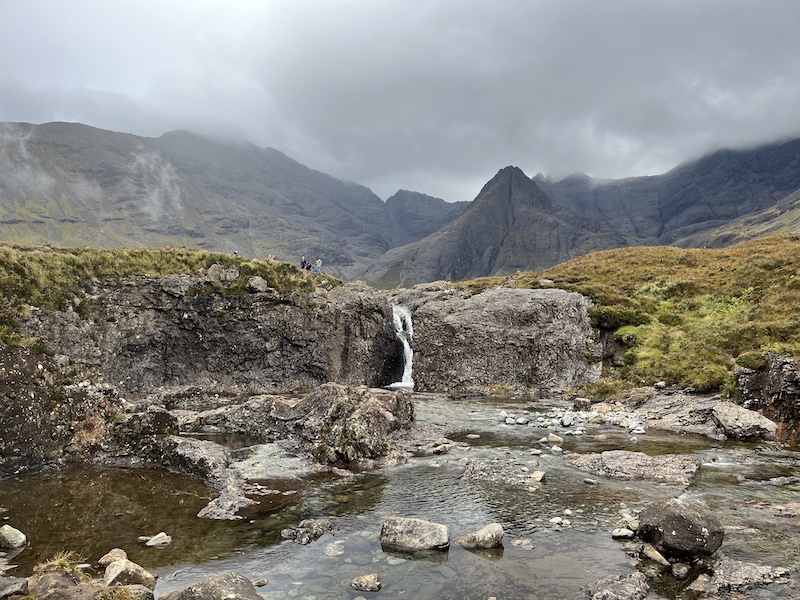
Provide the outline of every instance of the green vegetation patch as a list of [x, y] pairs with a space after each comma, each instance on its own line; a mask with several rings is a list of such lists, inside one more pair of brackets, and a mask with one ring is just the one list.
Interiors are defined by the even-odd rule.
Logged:
[[722, 249], [685, 249], [669, 247], [638, 247], [597, 252], [536, 273], [519, 273], [509, 278], [484, 278], [462, 283], [464, 287], [476, 293], [497, 285], [537, 289], [542, 279], [551, 280], [554, 286], [585, 295], [594, 302], [590, 317], [594, 326], [612, 334], [612, 338], [626, 348], [625, 365], [617, 373], [627, 385], [651, 384], [660, 381], [704, 391], [725, 391], [734, 389], [734, 370], [737, 365], [755, 369], [764, 368], [767, 352], [800, 358], [800, 234], [788, 234], [749, 241]]

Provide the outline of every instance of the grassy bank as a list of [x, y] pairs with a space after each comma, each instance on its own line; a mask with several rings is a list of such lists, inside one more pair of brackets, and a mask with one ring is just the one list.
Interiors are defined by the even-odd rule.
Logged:
[[764, 366], [764, 355], [767, 351], [800, 358], [800, 233], [753, 240], [723, 249], [684, 249], [669, 247], [639, 247], [598, 252], [553, 267], [538, 273], [519, 273], [511, 277], [481, 278], [463, 284], [475, 290], [498, 285], [527, 288], [556, 287], [582, 293], [595, 302], [591, 315], [596, 326], [611, 333], [626, 349], [624, 366], [612, 374], [618, 378], [618, 387], [648, 384], [661, 380], [700, 391], [733, 391], [733, 371], [736, 364], [756, 368]]
[[227, 293], [244, 292], [250, 277], [261, 276], [272, 287], [283, 293], [295, 290], [311, 291], [320, 279], [284, 262], [243, 258], [227, 254], [182, 248], [151, 248], [114, 250], [30, 248], [0, 244], [0, 342], [17, 344], [24, 343], [14, 334], [14, 319], [27, 305], [50, 309], [63, 309], [68, 301], [86, 291], [93, 279], [106, 280], [134, 276], [148, 276], [159, 277], [181, 274], [196, 274], [214, 264], [239, 271], [239, 278], [224, 288]]

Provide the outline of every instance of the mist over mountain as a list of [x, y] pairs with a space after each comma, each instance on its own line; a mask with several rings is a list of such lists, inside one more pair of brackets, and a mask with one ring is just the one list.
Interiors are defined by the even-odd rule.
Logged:
[[118, 247], [179, 245], [298, 262], [301, 255], [322, 258], [324, 271], [345, 279], [362, 278], [385, 287], [540, 269], [597, 250], [635, 245], [719, 246], [767, 234], [799, 230], [800, 219], [800, 139], [774, 143], [747, 150], [721, 150], [658, 175], [605, 181], [578, 174], [554, 183], [539, 175], [530, 180], [518, 167], [504, 167], [484, 187], [473, 202], [452, 203], [417, 192], [401, 190], [384, 202], [364, 186], [338, 179], [306, 167], [277, 150], [239, 141], [214, 139], [178, 130], [156, 138], [147, 138], [70, 123], [0, 124], [0, 241], [34, 245]]
[[[406, 230], [401, 216], [364, 186], [342, 181], [302, 165], [278, 151], [244, 142], [223, 141], [183, 131], [170, 132], [158, 138], [147, 138], [70, 123], [26, 124], [0, 124], [0, 239], [12, 242], [64, 246], [124, 247], [179, 245], [264, 257], [271, 255], [297, 263], [301, 255], [323, 257], [326, 271], [341, 277], [353, 277], [389, 248], [421, 238], [418, 224]], [[453, 210], [451, 206], [431, 197], [431, 208], [424, 209], [425, 197], [417, 198], [417, 210], [427, 210], [429, 223], [444, 223], [442, 215]]]

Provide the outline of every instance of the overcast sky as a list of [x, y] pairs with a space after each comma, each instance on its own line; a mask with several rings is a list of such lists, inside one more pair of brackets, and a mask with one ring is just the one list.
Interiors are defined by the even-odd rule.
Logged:
[[137, 0], [0, 0], [0, 121], [72, 121], [152, 137], [177, 128], [233, 136], [278, 149], [311, 168], [366, 185], [384, 199], [402, 187], [451, 200], [471, 200], [502, 166], [517, 165], [530, 176], [543, 172], [557, 178], [577, 171], [605, 179], [659, 173], [717, 147], [738, 147], [800, 134], [800, 0]]

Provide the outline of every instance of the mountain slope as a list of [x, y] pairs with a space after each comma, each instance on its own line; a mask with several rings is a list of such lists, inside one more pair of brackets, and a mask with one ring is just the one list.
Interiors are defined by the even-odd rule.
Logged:
[[449, 203], [441, 199], [429, 196], [421, 193], [404, 190], [400, 190], [385, 201], [387, 209], [401, 228], [401, 232], [408, 243], [424, 238], [461, 216], [470, 204], [469, 202], [459, 202]]
[[628, 240], [605, 225], [574, 213], [553, 203], [541, 189], [517, 167], [505, 167], [488, 183], [459, 219], [421, 241], [388, 251], [363, 275], [366, 279], [388, 287], [439, 279], [457, 280], [499, 273], [513, 273], [519, 270], [536, 270], [596, 250], [626, 245]]
[[[50, 244], [58, 246], [125, 247], [178, 245], [265, 257], [270, 254], [295, 263], [301, 255], [322, 257], [325, 271], [341, 277], [351, 277], [391, 247], [419, 239], [404, 229], [400, 216], [395, 214], [365, 186], [344, 182], [304, 166], [276, 150], [259, 148], [249, 143], [216, 140], [177, 130], [155, 139], [107, 131], [75, 123], [23, 124], [0, 124], [0, 240], [29, 244]], [[433, 221], [446, 222], [447, 206], [432, 205]]]
[[693, 162], [678, 166], [664, 175], [613, 180], [594, 180], [586, 176], [574, 176], [556, 183], [542, 183], [543, 190], [557, 203], [577, 213], [608, 224], [621, 233], [636, 237], [641, 244], [700, 245], [707, 243], [702, 234], [740, 217], [763, 210], [775, 204], [777, 200], [800, 188], [800, 138], [745, 150], [720, 150]]

